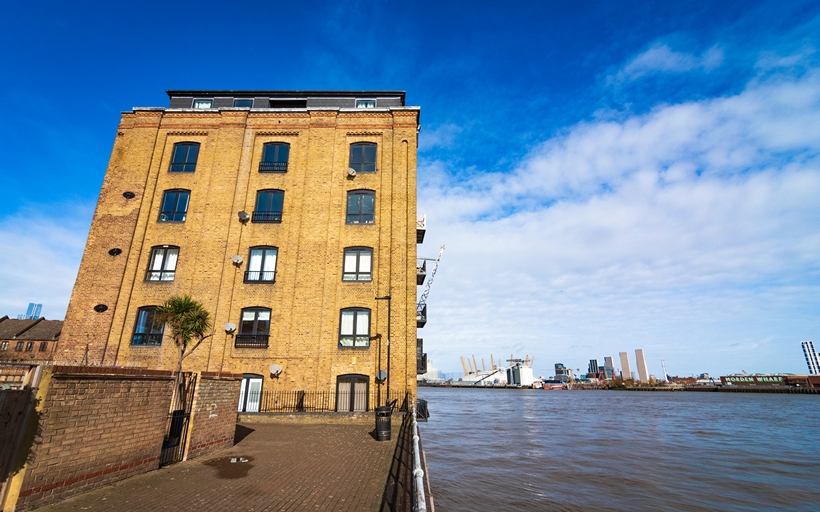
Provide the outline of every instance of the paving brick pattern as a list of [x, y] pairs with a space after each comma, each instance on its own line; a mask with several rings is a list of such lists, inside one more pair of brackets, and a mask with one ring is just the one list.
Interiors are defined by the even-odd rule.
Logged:
[[[361, 424], [316, 424], [246, 423], [238, 427], [239, 434], [251, 432], [235, 446], [196, 460], [191, 460], [132, 478], [70, 498], [66, 501], [37, 509], [43, 512], [58, 512], [83, 510], [128, 512], [133, 511], [199, 510], [216, 511], [375, 511], [379, 509], [400, 425], [394, 418], [391, 442], [379, 442], [372, 437], [373, 425]], [[231, 457], [240, 457], [248, 461], [231, 463]]]

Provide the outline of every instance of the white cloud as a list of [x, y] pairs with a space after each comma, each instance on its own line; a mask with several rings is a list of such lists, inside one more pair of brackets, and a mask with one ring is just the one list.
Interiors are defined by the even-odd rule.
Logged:
[[697, 70], [702, 70], [708, 72], [714, 70], [722, 64], [724, 56], [723, 52], [720, 48], [715, 46], [698, 56], [672, 50], [667, 44], [656, 43], [648, 49], [632, 59], [614, 75], [609, 78], [610, 83], [615, 82], [622, 82], [637, 79], [647, 75], [662, 73], [682, 73]]
[[[18, 314], [24, 313], [28, 302], [43, 303], [42, 315], [50, 319], [63, 319], [65, 314], [87, 237], [93, 205], [80, 205], [53, 203], [48, 205], [32, 205], [0, 221], [0, 291], [0, 316], [7, 315], [13, 318]], [[59, 216], [51, 217], [47, 214], [59, 211]]]
[[736, 96], [662, 107], [647, 114], [618, 122], [583, 123], [535, 148], [511, 174], [490, 173], [461, 181], [445, 180], [442, 161], [435, 164], [431, 181], [421, 167], [419, 211], [428, 213], [428, 238], [419, 255], [443, 242], [448, 247], [429, 301], [429, 323], [419, 334], [436, 366], [455, 372], [460, 355], [536, 354], [536, 372], [551, 376], [554, 361], [585, 368], [587, 360], [645, 347], [651, 371], [661, 374], [659, 359], [664, 356], [671, 373], [754, 371], [805, 372], [798, 342], [820, 334], [820, 298], [820, 75], [816, 71], [797, 79], [774, 78], [752, 84]]
[[434, 148], [447, 147], [451, 146], [455, 138], [462, 130], [459, 126], [452, 124], [444, 124], [431, 129], [422, 129], [419, 133], [419, 152], [423, 152]]

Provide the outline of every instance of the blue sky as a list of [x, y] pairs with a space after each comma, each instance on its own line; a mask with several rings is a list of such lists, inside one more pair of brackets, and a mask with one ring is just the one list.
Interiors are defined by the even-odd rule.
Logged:
[[430, 228], [418, 255], [433, 257], [442, 243], [448, 246], [429, 300], [430, 323], [419, 333], [436, 368], [456, 372], [459, 356], [535, 355], [536, 374], [551, 375], [554, 361], [585, 370], [588, 360], [644, 347], [651, 373], [659, 374], [663, 357], [671, 374], [750, 372], [806, 372], [798, 341], [820, 338], [820, 61], [820, 5], [816, 2], [676, 2], [624, 1], [480, 3], [448, 2], [144, 2], [135, 7], [45, 1], [8, 4], [0, 18], [0, 43], [5, 50], [0, 67], [0, 170], [0, 315], [22, 313], [29, 301], [43, 302], [46, 318], [63, 318], [121, 112], [136, 106], [167, 106], [166, 89], [406, 89], [408, 104], [422, 106], [419, 157], [419, 214], [427, 213]]

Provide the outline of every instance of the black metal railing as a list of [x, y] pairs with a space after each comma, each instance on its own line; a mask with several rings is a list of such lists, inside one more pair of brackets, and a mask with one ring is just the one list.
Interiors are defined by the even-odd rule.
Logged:
[[174, 280], [175, 274], [175, 270], [147, 270], [145, 277], [145, 281], [162, 281], [169, 282]]
[[287, 172], [288, 166], [288, 162], [260, 162], [259, 167], [259, 172]]
[[427, 322], [427, 305], [425, 304], [417, 309], [417, 328], [422, 328]]
[[275, 283], [275, 271], [246, 271], [244, 275], [244, 283]]
[[161, 333], [147, 334], [139, 333], [135, 333], [132, 338], [132, 345], [157, 346], [161, 345], [163, 334]]
[[269, 335], [267, 334], [240, 334], [235, 336], [235, 348], [268, 348]]
[[417, 265], [417, 285], [423, 285], [426, 275], [426, 261], [423, 261], [421, 265]]
[[254, 211], [252, 217], [252, 222], [257, 223], [277, 223], [281, 222], [282, 218], [282, 211]]
[[[369, 393], [365, 392], [353, 392], [353, 396], [348, 392], [343, 392], [339, 397], [341, 404], [337, 403], [337, 393], [333, 391], [274, 391], [248, 392], [247, 400], [244, 412], [256, 412], [267, 413], [282, 412], [286, 413], [303, 412], [350, 412], [350, 403], [356, 405], [362, 412], [369, 411], [382, 404], [377, 404], [377, 395], [375, 390], [371, 389]], [[403, 392], [391, 392], [389, 401], [386, 397], [386, 392], [381, 392], [381, 399], [386, 403], [393, 403], [394, 408], [403, 411], [408, 407], [407, 394]]]

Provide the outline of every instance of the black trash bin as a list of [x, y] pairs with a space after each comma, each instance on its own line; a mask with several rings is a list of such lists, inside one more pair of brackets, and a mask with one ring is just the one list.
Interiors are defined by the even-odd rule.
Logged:
[[375, 409], [376, 419], [376, 432], [378, 441], [387, 441], [391, 439], [391, 408], [386, 406], [382, 406]]

